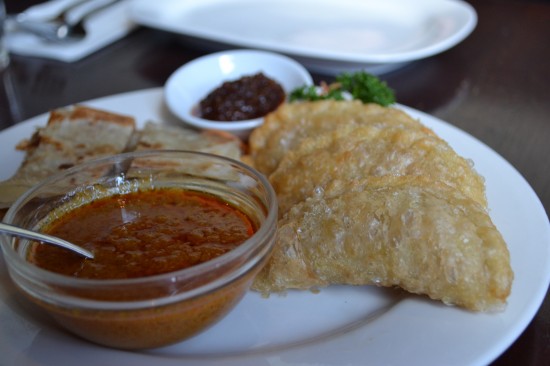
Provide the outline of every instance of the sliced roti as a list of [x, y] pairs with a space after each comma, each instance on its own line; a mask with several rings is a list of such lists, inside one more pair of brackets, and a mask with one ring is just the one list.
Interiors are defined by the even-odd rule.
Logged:
[[197, 131], [192, 129], [181, 127], [167, 126], [152, 122], [148, 122], [140, 133], [137, 143], [136, 150], [149, 150], [153, 149], [158, 150], [187, 150], [204, 152], [229, 157], [235, 159], [239, 159], [241, 155], [241, 146], [242, 142], [235, 136], [227, 134], [209, 131]]
[[[140, 132], [136, 147], [136, 151], [153, 150], [180, 150], [200, 152], [223, 156], [237, 160], [241, 159], [242, 151], [242, 141], [237, 137], [228, 133], [213, 131], [199, 131], [187, 128], [162, 125], [152, 122], [147, 122], [144, 128]], [[147, 169], [142, 171], [143, 167], [158, 167], [169, 168], [169, 174], [191, 175], [199, 173], [215, 178], [230, 180], [237, 179], [234, 175], [224, 171], [217, 165], [213, 166], [197, 158], [192, 161], [179, 159], [168, 156], [142, 157], [133, 159], [127, 173], [128, 177], [137, 177], [149, 174]]]
[[0, 208], [8, 207], [25, 191], [45, 178], [88, 160], [124, 152], [130, 142], [135, 129], [135, 120], [131, 117], [77, 105], [52, 111], [46, 126], [37, 130], [31, 139], [20, 144], [18, 148], [27, 152], [24, 161], [13, 177], [0, 183]]
[[148, 121], [142, 130], [136, 130], [136, 124], [132, 117], [78, 105], [52, 111], [46, 126], [38, 129], [30, 139], [19, 144], [18, 149], [27, 152], [24, 161], [14, 176], [0, 184], [0, 208], [7, 208], [25, 191], [47, 177], [90, 159], [103, 157], [134, 150], [184, 150], [199, 151], [224, 156], [235, 159], [240, 159], [242, 154], [242, 142], [235, 136], [221, 132], [201, 132], [186, 128], [168, 126]]

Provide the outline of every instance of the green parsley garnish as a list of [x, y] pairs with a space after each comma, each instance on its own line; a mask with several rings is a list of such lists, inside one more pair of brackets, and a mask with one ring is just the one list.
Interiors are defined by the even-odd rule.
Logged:
[[344, 73], [336, 77], [335, 82], [331, 84], [319, 87], [315, 86], [304, 86], [293, 90], [289, 96], [289, 101], [305, 100], [314, 101], [327, 99], [344, 100], [346, 92], [354, 99], [360, 100], [364, 103], [374, 103], [385, 106], [395, 103], [395, 96], [393, 90], [388, 87], [386, 83], [375, 76], [362, 71], [353, 73]]

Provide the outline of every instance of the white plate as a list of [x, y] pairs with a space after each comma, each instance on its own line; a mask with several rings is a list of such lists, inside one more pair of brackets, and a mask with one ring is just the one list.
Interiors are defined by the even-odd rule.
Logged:
[[470, 34], [477, 22], [477, 13], [467, 2], [456, 0], [268, 0], [261, 1], [250, 0], [134, 0], [131, 16], [139, 24], [203, 40], [234, 46], [264, 49], [287, 54], [297, 58], [312, 70], [333, 73], [354, 69], [363, 69], [375, 73], [387, 72], [408, 62], [437, 54], [457, 44]]
[[[291, 292], [285, 297], [274, 296], [266, 300], [254, 292], [249, 293], [229, 316], [204, 333], [188, 341], [154, 351], [128, 352], [96, 346], [66, 333], [35, 313], [24, 309], [16, 301], [4, 265], [0, 265], [0, 365], [133, 365], [245, 365], [363, 365], [368, 364], [485, 365], [502, 353], [521, 333], [536, 313], [543, 299], [550, 281], [550, 226], [544, 209], [531, 188], [512, 166], [492, 150], [469, 135], [442, 121], [420, 112], [403, 107], [448, 141], [461, 155], [473, 159], [476, 167], [486, 178], [491, 215], [509, 245], [515, 278], [507, 309], [500, 314], [475, 314], [417, 296], [408, 296], [394, 290], [371, 287], [334, 287], [322, 290], [320, 294], [305, 292]], [[85, 104], [136, 116], [140, 125], [147, 119], [164, 120], [169, 116], [163, 104], [162, 89], [157, 88], [93, 100]], [[10, 177], [24, 156], [13, 151], [18, 140], [29, 137], [35, 126], [45, 124], [47, 116], [43, 115], [0, 132], [0, 179]]]

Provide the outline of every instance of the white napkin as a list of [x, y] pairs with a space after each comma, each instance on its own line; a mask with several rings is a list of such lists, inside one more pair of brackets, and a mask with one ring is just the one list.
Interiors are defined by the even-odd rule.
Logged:
[[[133, 30], [137, 25], [131, 20], [129, 8], [132, 0], [122, 0], [89, 17], [86, 22], [87, 36], [80, 41], [65, 43], [55, 43], [44, 41], [33, 35], [15, 30], [6, 34], [6, 43], [9, 50], [15, 54], [44, 57], [69, 62], [77, 61], [125, 36]], [[29, 19], [47, 19], [57, 15], [64, 6], [78, 0], [51, 0], [27, 9], [25, 13]], [[69, 17], [76, 19], [86, 10], [107, 2], [107, 0], [90, 0], [90, 2], [77, 7], [69, 13]]]

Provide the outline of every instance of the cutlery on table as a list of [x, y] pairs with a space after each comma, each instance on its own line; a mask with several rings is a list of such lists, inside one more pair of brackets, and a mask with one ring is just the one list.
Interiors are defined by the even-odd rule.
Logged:
[[85, 24], [90, 17], [96, 14], [120, 1], [121, 0], [113, 0], [91, 8], [81, 15], [77, 21], [70, 21], [68, 14], [76, 8], [91, 0], [80, 0], [61, 10], [56, 16], [49, 20], [42, 20], [30, 19], [24, 12], [16, 15], [11, 16], [6, 20], [10, 24], [7, 28], [31, 33], [49, 42], [66, 42], [82, 40], [86, 35], [86, 31]]

